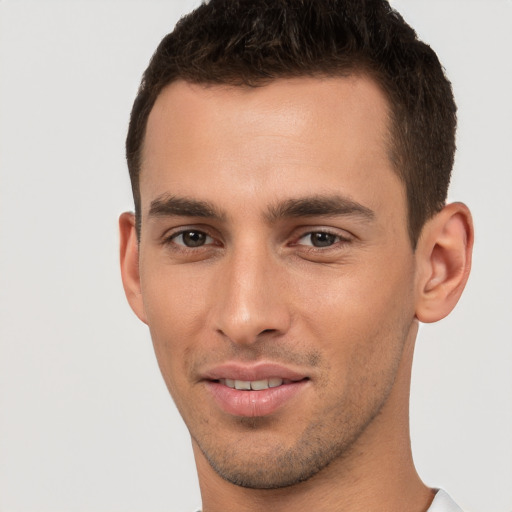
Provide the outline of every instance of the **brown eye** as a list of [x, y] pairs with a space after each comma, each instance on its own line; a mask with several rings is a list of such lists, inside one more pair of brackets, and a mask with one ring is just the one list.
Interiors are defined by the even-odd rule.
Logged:
[[336, 243], [338, 236], [328, 233], [320, 232], [310, 234], [311, 240], [312, 245], [316, 247], [327, 247], [332, 245]]
[[309, 246], [320, 248], [325, 247], [329, 247], [333, 245], [339, 241], [341, 237], [337, 235], [331, 233], [325, 232], [312, 232], [306, 234], [299, 240], [299, 244]]
[[200, 247], [208, 243], [212, 243], [213, 239], [205, 233], [200, 231], [194, 230], [189, 230], [177, 234], [172, 237], [172, 241], [177, 244], [190, 248], [195, 248]]

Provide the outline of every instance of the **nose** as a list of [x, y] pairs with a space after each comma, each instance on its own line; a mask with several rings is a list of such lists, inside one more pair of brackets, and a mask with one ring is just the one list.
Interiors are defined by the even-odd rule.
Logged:
[[253, 344], [263, 337], [271, 335], [276, 336], [283, 334], [289, 329], [291, 317], [288, 302], [286, 298], [286, 288], [283, 277], [283, 269], [276, 260], [265, 250], [245, 249], [233, 254], [223, 262], [215, 302], [215, 317], [214, 321], [217, 331], [234, 343], [240, 345], [249, 345]]

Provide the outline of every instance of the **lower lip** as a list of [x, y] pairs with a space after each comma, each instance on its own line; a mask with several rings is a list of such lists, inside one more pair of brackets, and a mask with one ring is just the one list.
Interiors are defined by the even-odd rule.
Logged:
[[283, 406], [302, 390], [303, 390], [309, 381], [305, 379], [297, 382], [293, 382], [272, 388], [256, 391], [237, 390], [215, 381], [207, 381], [206, 384], [214, 399], [223, 411], [232, 415], [244, 417], [258, 417], [270, 415]]

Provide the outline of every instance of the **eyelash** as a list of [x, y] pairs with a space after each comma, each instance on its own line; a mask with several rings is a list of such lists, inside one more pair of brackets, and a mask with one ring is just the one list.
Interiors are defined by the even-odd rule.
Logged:
[[[323, 253], [333, 249], [338, 249], [342, 246], [351, 242], [351, 238], [342, 235], [332, 230], [322, 229], [317, 229], [301, 232], [298, 237], [293, 237], [293, 241], [287, 245], [294, 247], [301, 247], [301, 250], [316, 253], [320, 252]], [[188, 253], [192, 252], [196, 253], [201, 250], [209, 249], [213, 246], [221, 246], [220, 242], [215, 243], [215, 236], [211, 235], [206, 229], [189, 228], [182, 229], [164, 237], [162, 243], [176, 251]], [[299, 244], [300, 240], [314, 235], [325, 235], [334, 239], [330, 245], [322, 246], [316, 246], [312, 243], [308, 244]], [[192, 233], [199, 235], [204, 236], [206, 240], [203, 244], [196, 246], [188, 246], [183, 243], [176, 242], [176, 239]]]
[[[215, 237], [209, 234], [205, 229], [189, 228], [187, 229], [182, 229], [164, 237], [163, 242], [162, 240], [163, 245], [169, 246], [173, 248], [173, 250], [188, 252], [192, 251], [196, 252], [199, 250], [212, 245], [208, 240], [215, 241]], [[191, 233], [198, 235], [204, 235], [206, 239], [206, 243], [199, 245], [195, 247], [191, 246], [188, 246], [183, 243], [177, 243], [176, 240], [178, 238]]]
[[[351, 240], [348, 237], [332, 231], [323, 229], [319, 229], [306, 232], [300, 235], [297, 240], [293, 245], [300, 245], [310, 252], [325, 252], [331, 249], [339, 249], [343, 245], [350, 243]], [[334, 239], [334, 240], [330, 245], [322, 246], [315, 246], [313, 243], [309, 244], [299, 244], [298, 241], [308, 237], [312, 237], [314, 235], [325, 235]], [[310, 239], [312, 243], [312, 239], [310, 238]]]

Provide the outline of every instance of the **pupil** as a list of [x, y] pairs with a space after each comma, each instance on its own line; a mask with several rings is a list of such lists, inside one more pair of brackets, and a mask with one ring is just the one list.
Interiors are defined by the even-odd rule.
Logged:
[[332, 234], [319, 232], [317, 233], [312, 234], [311, 239], [312, 237], [312, 244], [316, 247], [324, 247], [329, 246], [335, 243], [336, 236]]
[[183, 240], [186, 246], [191, 247], [197, 247], [203, 245], [206, 237], [204, 233], [195, 231], [191, 231], [183, 234]]

